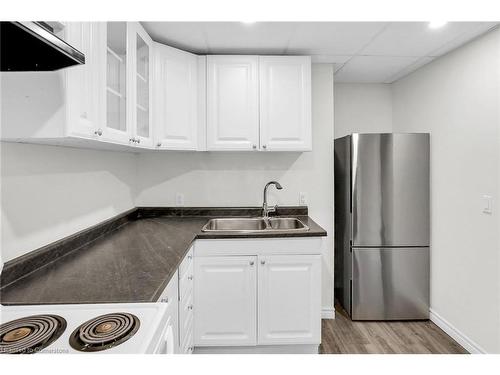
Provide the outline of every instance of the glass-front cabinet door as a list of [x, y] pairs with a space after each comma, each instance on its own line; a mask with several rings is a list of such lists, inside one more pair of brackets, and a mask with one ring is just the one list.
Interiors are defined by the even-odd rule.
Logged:
[[128, 97], [130, 93], [129, 83], [127, 79], [127, 73], [129, 62], [129, 52], [128, 43], [127, 22], [107, 22], [106, 27], [106, 64], [105, 77], [106, 103], [104, 137], [108, 140], [119, 143], [129, 143], [131, 135], [130, 122], [128, 111]]
[[129, 82], [133, 85], [133, 107], [131, 112], [133, 120], [133, 139], [137, 146], [149, 147], [153, 145], [151, 100], [152, 88], [151, 82], [152, 74], [151, 63], [152, 65], [152, 40], [139, 23], [129, 23], [131, 33], [129, 35], [131, 43], [133, 47], [133, 74], [130, 78]]

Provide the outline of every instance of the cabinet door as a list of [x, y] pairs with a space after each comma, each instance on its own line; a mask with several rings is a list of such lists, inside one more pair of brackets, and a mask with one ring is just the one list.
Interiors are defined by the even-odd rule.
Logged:
[[178, 273], [176, 272], [173, 276], [165, 289], [162, 293], [157, 302], [163, 303], [167, 305], [167, 314], [170, 315], [169, 322], [171, 326], [172, 331], [171, 336], [173, 339], [173, 345], [169, 344], [168, 346], [173, 346], [174, 353], [180, 353], [179, 336], [179, 316], [178, 312], [179, 308], [178, 279]]
[[309, 56], [260, 56], [259, 61], [260, 89], [260, 129], [261, 149], [272, 151], [306, 151], [312, 149], [311, 130], [311, 61]]
[[128, 25], [128, 36], [130, 55], [130, 62], [128, 79], [128, 83], [130, 87], [129, 115], [132, 120], [130, 126], [136, 146], [145, 147], [150, 147], [153, 145], [151, 101], [152, 93], [152, 68], [152, 40], [140, 24], [136, 22], [130, 22]]
[[186, 150], [196, 150], [198, 145], [197, 134], [197, 56], [156, 42], [153, 47], [155, 51], [154, 64], [155, 68], [154, 79], [154, 117], [153, 117], [156, 147], [163, 149]]
[[194, 311], [194, 338], [195, 346], [229, 346], [256, 345], [256, 324], [257, 320], [256, 313], [256, 256], [229, 256], [227, 257], [197, 257], [194, 262], [195, 272], [195, 295], [196, 307]]
[[128, 108], [127, 97], [133, 91], [128, 87], [127, 74], [128, 66], [131, 62], [127, 40], [127, 22], [107, 22], [106, 27], [103, 31], [103, 45], [105, 49], [105, 59], [103, 79], [105, 90], [106, 104], [104, 114], [103, 138], [109, 141], [124, 144], [128, 144], [132, 134], [130, 128], [131, 120]]
[[85, 64], [66, 69], [67, 121], [66, 135], [90, 138], [98, 137], [103, 132], [100, 128], [102, 96], [100, 90], [102, 84], [100, 81], [99, 66], [102, 62], [102, 54], [100, 54], [99, 41], [99, 36], [105, 26], [103, 22], [67, 22], [64, 29], [65, 40], [70, 44], [85, 54]]
[[259, 325], [258, 334], [258, 343], [267, 345], [272, 344], [319, 344], [321, 340], [321, 255], [290, 255], [288, 256], [265, 256], [259, 257], [258, 303], [259, 307], [258, 316]]
[[249, 150], [258, 149], [259, 145], [258, 86], [258, 56], [207, 56], [207, 150]]

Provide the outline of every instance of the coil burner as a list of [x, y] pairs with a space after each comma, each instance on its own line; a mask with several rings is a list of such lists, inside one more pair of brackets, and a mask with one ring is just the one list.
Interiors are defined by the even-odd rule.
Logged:
[[138, 318], [132, 314], [126, 313], [112, 313], [99, 316], [88, 321], [79, 326], [71, 335], [69, 341], [71, 347], [79, 351], [88, 352], [102, 351], [116, 346], [128, 340], [136, 333], [140, 326], [140, 322]]
[[61, 336], [65, 329], [67, 324], [65, 319], [56, 315], [35, 315], [11, 321], [0, 325], [0, 353], [5, 354], [31, 354], [36, 353], [47, 347]]

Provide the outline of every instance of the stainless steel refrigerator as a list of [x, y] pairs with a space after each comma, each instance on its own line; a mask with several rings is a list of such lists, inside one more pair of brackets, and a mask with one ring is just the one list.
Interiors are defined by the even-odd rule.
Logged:
[[429, 134], [356, 134], [334, 140], [335, 210], [335, 296], [353, 320], [398, 320], [429, 319], [429, 279], [430, 275], [429, 256], [429, 145], [430, 139]]

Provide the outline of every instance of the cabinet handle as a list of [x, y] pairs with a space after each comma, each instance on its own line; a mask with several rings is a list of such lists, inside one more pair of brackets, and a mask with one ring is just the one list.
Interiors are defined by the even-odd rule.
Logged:
[[129, 141], [130, 142], [135, 142], [135, 139], [134, 138], [130, 138]]
[[98, 129], [93, 133], [99, 136], [102, 136], [103, 132], [102, 129]]
[[138, 137], [136, 141], [139, 145], [140, 142], [140, 139]]
[[261, 260], [260, 264], [261, 262], [261, 265], [265, 265], [265, 260]]
[[157, 147], [161, 147], [162, 143], [160, 142], [158, 142], [157, 145]]
[[264, 144], [262, 147], [264, 148], [262, 149], [267, 149], [267, 145]]
[[191, 276], [188, 276], [188, 280], [193, 280], [193, 275], [189, 275]]
[[169, 299], [167, 298], [162, 298], [160, 302], [164, 303], [168, 303], [169, 301]]
[[193, 310], [193, 305], [189, 305], [188, 308], [189, 310]]
[[254, 150], [258, 147], [255, 145], [256, 144], [252, 145], [252, 149], [254, 149]]
[[188, 255], [188, 259], [192, 259], [192, 255]]
[[254, 261], [250, 261], [249, 264], [251, 266], [255, 265], [254, 264]]

